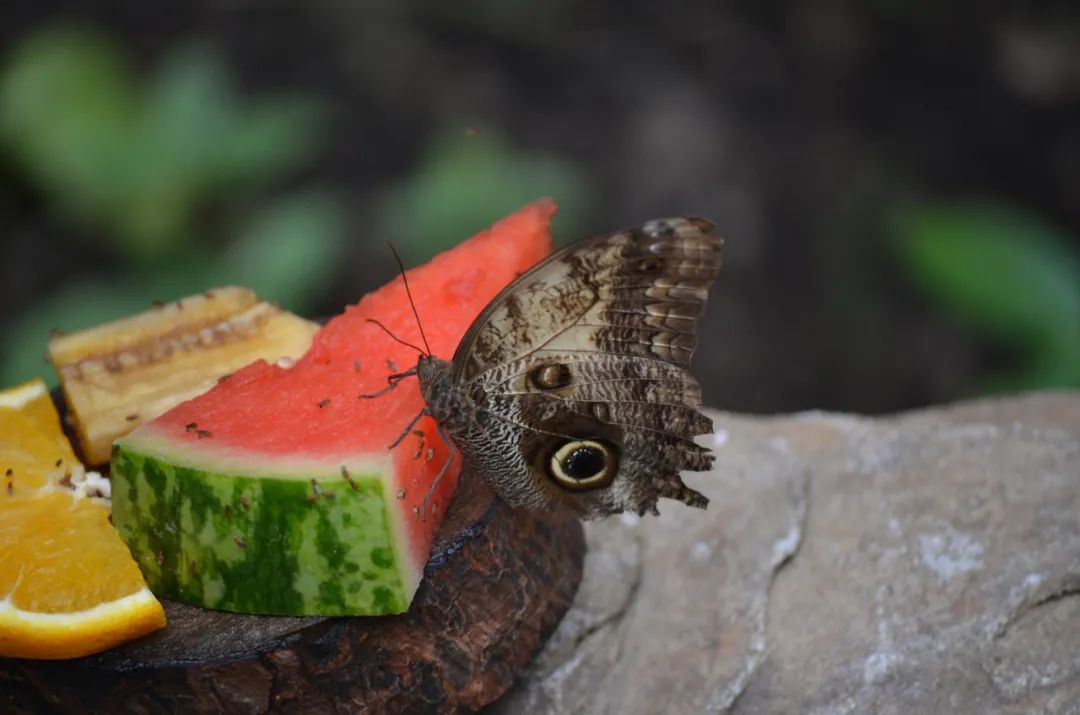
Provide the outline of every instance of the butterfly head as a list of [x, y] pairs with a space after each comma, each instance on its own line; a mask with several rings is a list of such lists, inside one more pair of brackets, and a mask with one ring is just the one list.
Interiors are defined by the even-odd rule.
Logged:
[[450, 380], [450, 363], [428, 354], [421, 354], [417, 359], [416, 372], [421, 388], [426, 398], [429, 391], [438, 389], [448, 384]]
[[421, 394], [432, 417], [452, 434], [467, 423], [471, 410], [468, 401], [454, 382], [451, 364], [434, 356], [423, 354], [418, 358], [416, 369]]

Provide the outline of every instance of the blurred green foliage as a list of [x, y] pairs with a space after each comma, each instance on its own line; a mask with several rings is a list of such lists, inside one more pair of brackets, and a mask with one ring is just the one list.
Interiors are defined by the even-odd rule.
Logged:
[[515, 151], [491, 131], [447, 131], [433, 139], [414, 175], [389, 191], [381, 202], [382, 225], [410, 266], [425, 261], [525, 204], [544, 196], [558, 199], [559, 209], [553, 223], [554, 236], [563, 244], [580, 237], [584, 212], [591, 194], [586, 178], [573, 163], [555, 158], [524, 155]]
[[984, 389], [992, 392], [1058, 386], [1080, 387], [1080, 256], [1067, 238], [1025, 212], [992, 204], [975, 202], [959, 204], [915, 204], [897, 211], [894, 227], [902, 265], [935, 304], [987, 340], [1011, 349], [1020, 357], [1015, 371], [990, 378]]
[[138, 79], [115, 44], [90, 30], [63, 26], [33, 35], [17, 46], [0, 69], [0, 144], [14, 161], [20, 176], [40, 191], [50, 211], [72, 227], [71, 235], [103, 247], [117, 267], [115, 274], [63, 285], [10, 326], [0, 370], [0, 385], [43, 373], [41, 358], [50, 328], [77, 329], [143, 309], [153, 300], [173, 298], [225, 284], [243, 284], [290, 309], [305, 312], [334, 273], [344, 249], [344, 217], [336, 201], [324, 192], [309, 190], [266, 197], [273, 184], [311, 158], [318, 145], [319, 109], [310, 99], [289, 95], [256, 100], [237, 93], [219, 59], [205, 48], [193, 47], [170, 54], [153, 74]]

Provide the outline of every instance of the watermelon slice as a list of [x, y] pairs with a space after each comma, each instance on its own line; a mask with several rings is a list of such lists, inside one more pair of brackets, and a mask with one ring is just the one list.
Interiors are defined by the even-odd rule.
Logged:
[[[275, 614], [387, 614], [406, 610], [419, 583], [436, 532], [457, 481], [458, 462], [443, 479], [425, 519], [419, 514], [421, 502], [449, 454], [428, 417], [391, 453], [386, 448], [424, 406], [415, 379], [404, 380], [397, 389], [373, 400], [357, 397], [385, 386], [388, 374], [414, 366], [418, 354], [394, 341], [367, 318], [376, 318], [402, 339], [422, 345], [400, 276], [329, 322], [317, 333], [310, 349], [291, 367], [256, 362], [116, 442], [111, 465], [114, 520], [156, 595], [214, 609]], [[549, 252], [554, 203], [546, 199], [526, 207], [407, 275], [433, 354], [449, 358], [471, 322], [502, 287]]]

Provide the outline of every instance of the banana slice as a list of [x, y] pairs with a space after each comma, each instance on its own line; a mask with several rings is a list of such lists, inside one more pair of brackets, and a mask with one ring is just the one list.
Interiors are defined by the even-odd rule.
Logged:
[[205, 391], [219, 379], [256, 360], [296, 359], [306, 351], [319, 326], [263, 301], [247, 288], [225, 287], [165, 304], [157, 304], [151, 310], [69, 335], [55, 336], [49, 342], [49, 356], [59, 375], [84, 460], [93, 467], [109, 462], [112, 441], [179, 403]]

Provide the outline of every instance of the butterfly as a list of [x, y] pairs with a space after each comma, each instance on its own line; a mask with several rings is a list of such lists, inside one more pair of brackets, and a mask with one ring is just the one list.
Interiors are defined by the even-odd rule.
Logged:
[[414, 368], [390, 376], [387, 391], [405, 377], [416, 376], [426, 405], [402, 434], [406, 435], [425, 414], [434, 418], [443, 439], [511, 506], [538, 509], [566, 508], [587, 520], [626, 511], [658, 513], [657, 500], [663, 496], [705, 509], [708, 498], [683, 483], [680, 472], [709, 470], [714, 455], [693, 437], [712, 432], [712, 421], [698, 410], [702, 391], [688, 369], [697, 341], [696, 326], [721, 265], [722, 242], [711, 222], [697, 217], [656, 219], [632, 228], [588, 238], [557, 251], [514, 280], [491, 301], [469, 328], [449, 362], [422, 350]]

